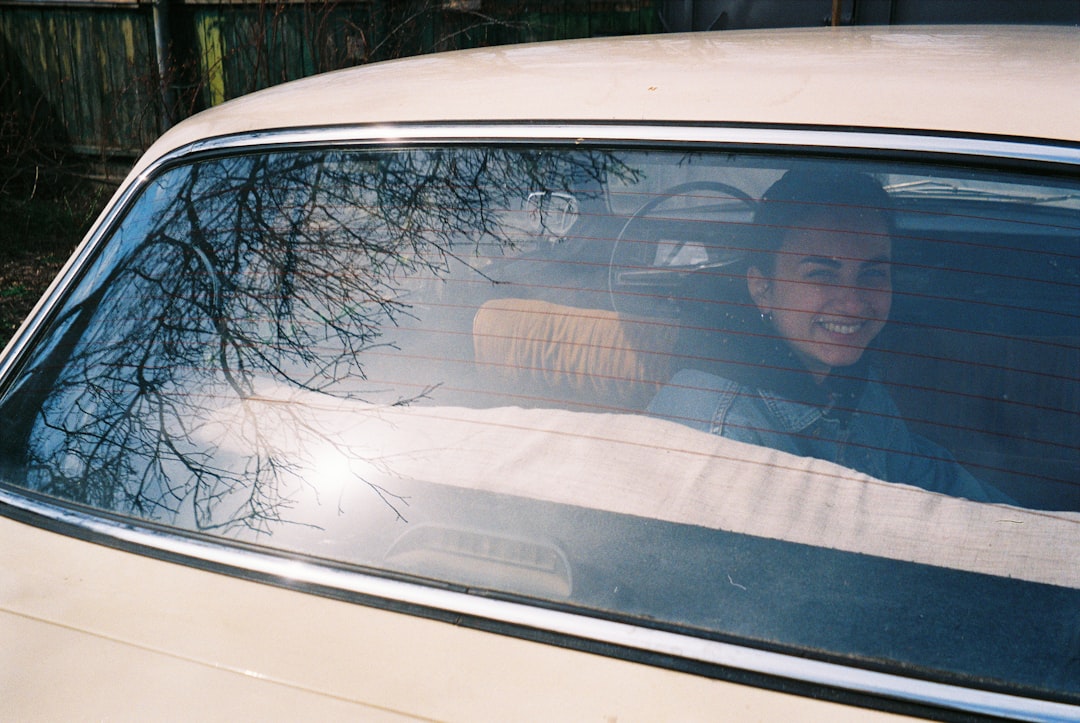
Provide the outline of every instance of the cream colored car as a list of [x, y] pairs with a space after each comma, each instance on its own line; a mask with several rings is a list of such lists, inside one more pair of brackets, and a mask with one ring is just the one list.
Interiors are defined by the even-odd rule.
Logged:
[[1080, 39], [1076, 28], [923, 27], [826, 29], [657, 36], [484, 49], [367, 66], [272, 88], [203, 113], [167, 132], [144, 157], [0, 360], [0, 711], [6, 720], [863, 720], [876, 717], [1080, 719]]

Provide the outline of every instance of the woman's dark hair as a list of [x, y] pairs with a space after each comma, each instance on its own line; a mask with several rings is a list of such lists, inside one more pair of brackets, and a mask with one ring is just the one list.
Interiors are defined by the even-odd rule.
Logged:
[[865, 173], [833, 168], [792, 169], [774, 183], [763, 195], [754, 216], [754, 247], [748, 256], [748, 266], [756, 266], [767, 274], [773, 273], [775, 254], [782, 245], [787, 232], [804, 224], [807, 217], [834, 209], [854, 210], [859, 213], [876, 214], [884, 221], [891, 234], [893, 229], [890, 197], [875, 178]]

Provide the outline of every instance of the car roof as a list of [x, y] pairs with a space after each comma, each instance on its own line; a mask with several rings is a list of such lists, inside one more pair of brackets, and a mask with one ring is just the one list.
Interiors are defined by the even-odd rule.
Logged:
[[408, 58], [322, 74], [250, 94], [194, 116], [165, 133], [138, 165], [143, 167], [170, 150], [204, 138], [262, 130], [346, 124], [422, 123], [452, 121], [692, 122], [899, 129], [1080, 141], [1080, 29], [1060, 26], [885, 26], [687, 33], [500, 46]]

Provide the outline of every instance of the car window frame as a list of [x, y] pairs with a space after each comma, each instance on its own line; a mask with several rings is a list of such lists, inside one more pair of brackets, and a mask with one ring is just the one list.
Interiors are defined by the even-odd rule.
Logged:
[[[447, 587], [423, 585], [380, 572], [347, 569], [246, 545], [56, 502], [28, 491], [0, 487], [0, 514], [81, 539], [221, 573], [409, 613], [449, 620], [465, 619], [470, 626], [531, 639], [558, 640], [560, 644], [707, 675], [857, 702], [871, 701], [886, 708], [898, 701], [916, 708], [1047, 720], [1076, 714], [1076, 706], [913, 678], [756, 648], [598, 618], [550, 606], [481, 597]], [[393, 148], [433, 144], [600, 145], [629, 147], [752, 150], [854, 158], [883, 157], [894, 160], [974, 164], [1047, 173], [1075, 173], [1080, 166], [1080, 143], [906, 132], [889, 130], [668, 124], [493, 123], [415, 124], [286, 129], [215, 137], [175, 148], [155, 160], [117, 195], [7, 348], [0, 366], [0, 395], [4, 394], [35, 341], [59, 309], [62, 298], [101, 253], [107, 237], [145, 187], [168, 169], [209, 157], [259, 151], [324, 147]]]

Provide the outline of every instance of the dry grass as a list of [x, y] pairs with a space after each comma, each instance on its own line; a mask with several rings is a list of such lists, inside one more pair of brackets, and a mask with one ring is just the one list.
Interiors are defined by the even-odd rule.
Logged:
[[64, 258], [52, 254], [42, 257], [28, 254], [20, 258], [4, 258], [0, 269], [0, 346], [4, 345], [33, 307], [64, 263]]
[[47, 288], [87, 230], [108, 197], [108, 190], [92, 184], [83, 184], [51, 199], [36, 197], [24, 198], [0, 197], [0, 348], [7, 342]]

